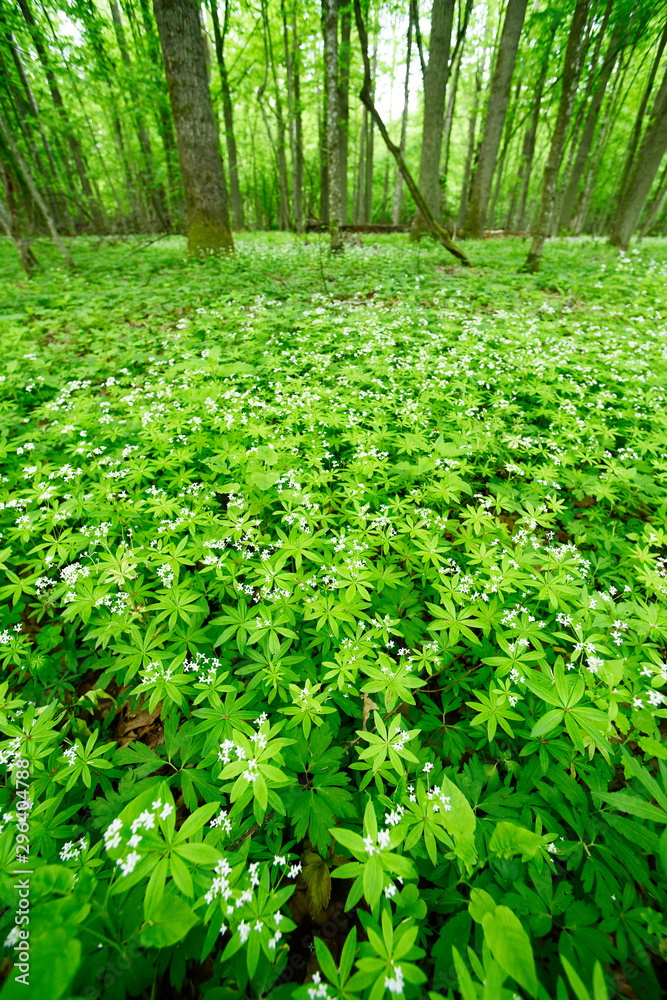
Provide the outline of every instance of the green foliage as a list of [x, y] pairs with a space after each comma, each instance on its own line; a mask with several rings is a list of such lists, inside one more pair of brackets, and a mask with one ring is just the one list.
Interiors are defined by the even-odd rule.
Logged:
[[[7, 315], [0, 321], [5, 364], [0, 388], [2, 579], [0, 750], [9, 778], [1, 791], [0, 878], [7, 957], [16, 956], [17, 870], [30, 869], [33, 986], [42, 998], [182, 995], [377, 1000], [387, 993], [417, 998], [604, 1000], [630, 983], [637, 996], [658, 997], [667, 953], [667, 753], [664, 748], [667, 616], [664, 305], [667, 248], [655, 240], [619, 259], [599, 244], [554, 241], [541, 277], [516, 276], [520, 242], [481, 245], [479, 270], [443, 276], [438, 250], [387, 239], [322, 264], [319, 244], [245, 236], [236, 261], [182, 261], [182, 242], [73, 245], [80, 271], [67, 276], [55, 267], [30, 283], [19, 278], [5, 243]], [[11, 971], [5, 993], [22, 995]]]

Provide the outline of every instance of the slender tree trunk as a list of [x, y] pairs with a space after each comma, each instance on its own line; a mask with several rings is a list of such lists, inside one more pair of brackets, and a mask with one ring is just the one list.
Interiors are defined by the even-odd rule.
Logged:
[[301, 163], [301, 174], [297, 178], [297, 160], [298, 156], [297, 147], [295, 77], [298, 73], [297, 62], [298, 54], [296, 24], [296, 6], [293, 12], [293, 31], [294, 45], [290, 47], [289, 36], [285, 6], [285, 0], [280, 0], [287, 83], [288, 117], [290, 145], [290, 153], [292, 169], [292, 195], [295, 231], [300, 234], [303, 230], [301, 201], [302, 167]]
[[[404, 158], [406, 145], [409, 103], [410, 66], [412, 53], [412, 33], [413, 29], [412, 10], [410, 6], [407, 43], [403, 109], [401, 122], [400, 155]], [[403, 181], [400, 170], [397, 170], [392, 213], [392, 225], [399, 225], [402, 211], [403, 187]]]
[[636, 227], [664, 155], [667, 150], [667, 69], [663, 81], [658, 93], [636, 159], [635, 165], [628, 178], [621, 201], [618, 207], [610, 236], [610, 244], [627, 250], [632, 234]]
[[447, 186], [451, 135], [462, 57], [465, 38], [463, 36], [455, 59], [452, 63], [453, 68], [451, 74], [443, 131], [443, 148], [441, 172], [442, 197], [443, 205], [443, 214], [448, 222], [448, 226], [452, 224], [451, 212], [448, 199]]
[[[504, 169], [508, 151], [515, 131], [507, 123], [505, 130], [505, 136], [495, 172], [493, 195], [492, 195], [488, 212], [489, 225], [492, 229], [495, 225], [495, 215], [497, 202], [501, 191]], [[514, 100], [514, 110], [518, 107], [519, 99], [523, 81], [519, 80], [516, 89]], [[510, 113], [510, 122], [513, 116]]]
[[620, 183], [617, 198], [618, 204], [622, 201], [631, 173], [636, 162], [642, 128], [645, 123], [646, 111], [655, 80], [667, 42], [667, 21], [661, 35], [655, 57], [652, 63], [645, 89], [636, 116]]
[[589, 163], [583, 187], [579, 195], [572, 224], [573, 235], [580, 235], [586, 226], [590, 208], [605, 149], [618, 114], [619, 107], [623, 102], [621, 98], [624, 80], [630, 60], [630, 55], [620, 75], [616, 77], [593, 151], [589, 159]]
[[[40, 111], [14, 37], [10, 31], [6, 35], [8, 45], [29, 105], [30, 111], [41, 139], [43, 148], [50, 167], [53, 180], [58, 184], [58, 172], [54, 156], [42, 122]], [[54, 210], [54, 216], [58, 222], [58, 213]]]
[[480, 149], [464, 226], [464, 235], [469, 238], [482, 238], [483, 231], [496, 163], [509, 102], [512, 79], [521, 32], [526, 12], [527, 0], [508, 0], [498, 55], [490, 89], [488, 107]]
[[[441, 204], [439, 176], [449, 58], [449, 54], [454, 12], [454, 0], [433, 0], [428, 64], [424, 79], [424, 112], [419, 177], [419, 188], [432, 215], [439, 220]], [[417, 210], [410, 235], [417, 239], [427, 227], [421, 212]]]
[[359, 0], [354, 0], [355, 17], [361, 46], [364, 70], [364, 78], [360, 98], [375, 122], [387, 148], [393, 157], [414, 200], [418, 211], [422, 214], [428, 229], [434, 238], [465, 265], [470, 266], [470, 262], [464, 251], [453, 243], [446, 231], [435, 218], [406, 165], [399, 147], [392, 142], [385, 125], [374, 104], [372, 97], [371, 67], [368, 52], [368, 39]]
[[[364, 203], [363, 222], [370, 224], [372, 221], [373, 195], [374, 140], [374, 124], [371, 116], [367, 123], [365, 160]], [[372, 78], [374, 81], [376, 77], [377, 59], [377, 35], [376, 35], [373, 54], [372, 69]], [[374, 100], [374, 94], [370, 95]]]
[[67, 113], [50, 62], [46, 49], [42, 42], [39, 28], [34, 19], [28, 0], [18, 0], [19, 6], [33, 41], [34, 46], [46, 77], [54, 106], [61, 120], [64, 134], [69, 145], [86, 202], [86, 206], [96, 231], [101, 232], [103, 228], [103, 220], [100, 208], [95, 200], [86, 167], [83, 153], [78, 139], [72, 131]]
[[155, 174], [152, 149], [149, 136], [142, 116], [138, 110], [139, 100], [132, 78], [133, 71], [131, 58], [127, 46], [120, 8], [115, 0], [109, 0], [113, 24], [122, 60], [126, 68], [130, 95], [135, 108], [135, 125], [140, 148], [142, 165], [141, 174], [142, 181], [153, 208], [158, 225], [164, 231], [169, 231], [169, 222], [167, 216], [164, 190], [157, 182]]
[[331, 239], [331, 251], [335, 253], [343, 250], [342, 229], [342, 195], [340, 179], [340, 136], [339, 113], [338, 50], [338, 0], [322, 0], [322, 23], [324, 42], [325, 74], [327, 101], [326, 129], [327, 143], [327, 163], [329, 206], [329, 228]]
[[32, 175], [20, 151], [14, 141], [4, 117], [0, 113], [0, 129], [5, 143], [24, 179], [34, 201], [42, 214], [53, 239], [67, 266], [73, 269], [73, 262], [61, 239], [54, 221], [36, 185]]
[[13, 200], [13, 192], [10, 178], [0, 157], [0, 185], [4, 194], [6, 206], [0, 197], [0, 224], [15, 245], [21, 265], [28, 276], [31, 276], [38, 263], [27, 241], [22, 235]]
[[228, 28], [229, 12], [229, 0], [225, 0], [224, 23], [224, 30], [221, 31], [216, 0], [209, 0], [213, 24], [216, 55], [220, 78], [229, 176], [230, 197], [234, 230], [240, 231], [244, 228], [243, 206], [240, 191], [236, 143], [233, 118], [233, 107], [224, 54], [224, 43]]
[[216, 125], [210, 94], [205, 49], [201, 29], [197, 0], [154, 0], [154, 8], [159, 34], [178, 147], [188, 220], [188, 250], [199, 254], [234, 251], [234, 244], [230, 226], [223, 171]]
[[383, 187], [383, 194], [380, 212], [380, 222], [384, 224], [387, 220], [388, 216], [387, 209], [389, 189], [389, 162], [387, 161], [385, 168]]
[[339, 116], [340, 138], [340, 176], [341, 198], [341, 216], [343, 223], [347, 223], [348, 209], [348, 168], [349, 146], [349, 86], [351, 51], [351, 5], [350, 0], [339, 0], [341, 7], [341, 42], [339, 52]]
[[363, 225], [364, 219], [364, 207], [365, 201], [364, 196], [365, 186], [365, 158], [367, 147], [366, 137], [368, 120], [368, 112], [365, 106], [362, 110], [362, 115], [360, 131], [359, 146], [358, 175], [355, 204], [356, 204], [356, 222]]
[[590, 0], [577, 0], [574, 15], [572, 20], [564, 62], [562, 88], [558, 112], [544, 175], [540, 210], [531, 245], [523, 270], [532, 274], [539, 269], [545, 241], [550, 228], [556, 193], [557, 178], [566, 140], [568, 126], [571, 118], [581, 66], [581, 41], [585, 29]]
[[603, 101], [610, 78], [618, 57], [618, 40], [616, 36], [612, 36], [606, 58], [601, 70], [597, 85], [592, 97], [584, 126], [561, 204], [559, 223], [561, 228], [566, 229], [570, 226], [577, 198], [580, 183], [583, 176], [590, 152]]
[[278, 170], [280, 201], [279, 223], [282, 230], [287, 231], [290, 227], [289, 185], [287, 169], [286, 148], [286, 127], [284, 118], [273, 50], [271, 28], [268, 16], [268, 0], [262, 0], [262, 11], [264, 30], [266, 60], [271, 69], [274, 88], [275, 114], [277, 129], [276, 154]]
[[326, 80], [322, 92], [321, 112], [318, 104], [318, 123], [320, 179], [320, 218], [325, 225], [329, 226], [329, 181], [327, 135], [327, 93]]
[[470, 193], [470, 179], [475, 146], [475, 135], [481, 87], [482, 71], [482, 66], [478, 65], [475, 78], [473, 105], [472, 112], [469, 118], [468, 143], [463, 178], [457, 225], [458, 230], [463, 230], [467, 213], [468, 200]]
[[641, 227], [639, 236], [642, 238], [648, 233], [656, 221], [661, 215], [667, 201], [667, 164], [666, 164], [661, 176], [655, 195], [650, 204], [644, 221]]

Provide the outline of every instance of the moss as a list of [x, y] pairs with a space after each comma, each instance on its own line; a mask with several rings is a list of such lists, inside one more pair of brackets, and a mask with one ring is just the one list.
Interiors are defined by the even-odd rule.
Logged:
[[235, 248], [231, 232], [218, 223], [209, 223], [195, 219], [190, 222], [188, 228], [188, 252], [197, 255], [204, 255], [234, 252]]

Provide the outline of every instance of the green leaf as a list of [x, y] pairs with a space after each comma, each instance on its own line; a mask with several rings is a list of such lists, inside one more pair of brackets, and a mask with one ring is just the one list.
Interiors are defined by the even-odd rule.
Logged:
[[496, 827], [489, 843], [489, 852], [507, 858], [520, 853], [524, 861], [531, 859], [535, 856], [541, 847], [548, 843], [548, 839], [534, 832], [507, 821], [500, 821]]
[[564, 710], [554, 709], [542, 717], [534, 726], [530, 734], [532, 739], [541, 738], [553, 730], [562, 720], [565, 714]]
[[513, 978], [533, 997], [537, 996], [538, 985], [533, 954], [529, 938], [520, 921], [507, 906], [497, 906], [494, 912], [485, 914], [482, 923], [486, 942], [493, 956], [504, 971]]
[[174, 892], [167, 890], [151, 918], [141, 931], [140, 940], [142, 946], [150, 948], [161, 948], [170, 947], [185, 939], [190, 930], [198, 923], [199, 919], [182, 898]]
[[443, 795], [450, 798], [450, 810], [443, 809], [439, 814], [445, 828], [455, 839], [455, 853], [464, 863], [468, 871], [472, 872], [477, 856], [474, 836], [476, 825], [476, 818], [465, 796], [455, 784], [444, 775], [441, 786]]

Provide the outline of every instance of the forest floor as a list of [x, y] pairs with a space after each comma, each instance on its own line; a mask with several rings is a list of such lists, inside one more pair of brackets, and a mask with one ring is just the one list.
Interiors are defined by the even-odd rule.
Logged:
[[[115, 847], [100, 834], [133, 801], [138, 780], [170, 784], [180, 820], [223, 791], [231, 800], [232, 836], [211, 821], [205, 843], [255, 858], [286, 854], [304, 873], [292, 872], [287, 931], [304, 921], [317, 928], [351, 898], [330, 887], [307, 894], [308, 880], [341, 863], [329, 847], [336, 820], [360, 830], [363, 805], [350, 795], [356, 782], [377, 796], [411, 771], [409, 753], [370, 773], [370, 757], [344, 767], [305, 815], [293, 797], [315, 731], [334, 769], [381, 713], [421, 727], [420, 762], [435, 760], [436, 775], [499, 753], [495, 725], [516, 761], [538, 754], [546, 788], [553, 766], [577, 767], [600, 747], [607, 760], [604, 711], [650, 760], [667, 758], [641, 658], [659, 664], [665, 636], [665, 551], [667, 551], [667, 241], [645, 240], [626, 256], [591, 238], [548, 241], [541, 274], [518, 274], [528, 244], [518, 238], [468, 245], [471, 270], [459, 267], [430, 241], [414, 246], [405, 236], [366, 237], [339, 257], [328, 255], [326, 237], [240, 234], [233, 260], [186, 259], [184, 239], [71, 241], [77, 270], [68, 274], [46, 240], [33, 247], [41, 268], [26, 280], [7, 240], [0, 241], [0, 656], [6, 666], [0, 713], [17, 739], [30, 704], [55, 707], [43, 718], [43, 751], [30, 760], [39, 779], [35, 797], [51, 803], [45, 819], [34, 821], [35, 850], [44, 862], [86, 872], [93, 942], [80, 934], [81, 947], [61, 963], [64, 990], [91, 981], [107, 953], [92, 947], [140, 931], [143, 952], [132, 964], [137, 992], [180, 937], [162, 936], [158, 895], [148, 896], [120, 932], [96, 888], [117, 871]], [[515, 683], [522, 669], [527, 673], [565, 663], [583, 674], [592, 715], [569, 725], [560, 747], [530, 741], [530, 728], [545, 713], [535, 690]], [[587, 859], [572, 855], [572, 898], [593, 908], [586, 932], [522, 917], [531, 935], [564, 934], [588, 971], [596, 957], [619, 970], [628, 956], [591, 881], [578, 876]], [[216, 750], [223, 741], [254, 732], [249, 721], [265, 713], [296, 741], [267, 772], [253, 798], [223, 769]], [[200, 899], [210, 882], [209, 858], [195, 843], [189, 872], [173, 871], [183, 938], [202, 932], [189, 956], [211, 949], [210, 918]], [[406, 896], [424, 945], [441, 914], [466, 912], [467, 900], [445, 904], [446, 866], [435, 867], [436, 840], [411, 843], [429, 918]], [[664, 876], [631, 867], [618, 876], [623, 841], [630, 855], [651, 855], [652, 839], [638, 849], [630, 825], [610, 833], [609, 878], [638, 906], [635, 886], [655, 876], [651, 899], [664, 899]], [[515, 820], [578, 840], [564, 814], [542, 799], [528, 815], [517, 797]], [[499, 711], [465, 707], [489, 688], [494, 663], [506, 689]], [[559, 967], [554, 949], [537, 962], [540, 979], [552, 996]], [[63, 948], [44, 923], [44, 983], [51, 982], [51, 950]], [[388, 883], [365, 885], [364, 927]], [[581, 778], [591, 808], [590, 789], [613, 779], [598, 752], [599, 778]], [[629, 933], [657, 953], [663, 927]], [[433, 982], [433, 962], [452, 963], [452, 943], [421, 964]], [[608, 621], [591, 612], [595, 592], [612, 603]], [[521, 875], [483, 885], [499, 899]], [[227, 714], [218, 726], [204, 712], [226, 698]], [[562, 547], [550, 577], [540, 552]], [[650, 994], [657, 958], [639, 965]], [[337, 962], [348, 925], [327, 944]], [[372, 637], [384, 646], [378, 665], [364, 643]], [[185, 960], [171, 973], [173, 983], [192, 973]], [[0, 811], [12, 808], [10, 787], [0, 790]], [[552, 635], [545, 653], [534, 616]], [[248, 974], [271, 976], [248, 957]]]

